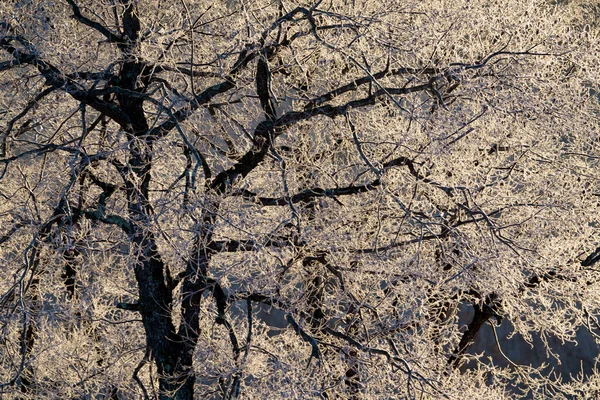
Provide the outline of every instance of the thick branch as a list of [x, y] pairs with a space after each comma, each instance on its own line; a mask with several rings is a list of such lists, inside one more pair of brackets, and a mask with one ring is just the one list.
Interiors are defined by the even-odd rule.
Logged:
[[293, 241], [293, 237], [282, 237], [274, 237], [264, 241], [259, 241], [250, 239], [248, 240], [233, 240], [233, 239], [221, 241], [214, 241], [207, 247], [212, 251], [220, 253], [221, 252], [253, 251], [260, 247], [285, 247], [293, 245], [301, 247], [302, 243], [296, 243]]
[[373, 81], [391, 76], [406, 75], [425, 75], [429, 76], [437, 74], [441, 72], [441, 69], [429, 68], [420, 69], [408, 68], [399, 68], [390, 70], [387, 69], [374, 74], [355, 79], [355, 80], [350, 83], [339, 87], [330, 91], [329, 92], [309, 101], [304, 110], [309, 110], [338, 96], [345, 93], [356, 90], [359, 86], [373, 82]]
[[7, 70], [19, 65], [15, 60], [9, 60], [0, 63], [0, 72]]
[[313, 199], [323, 197], [332, 197], [364, 193], [372, 190], [381, 185], [380, 179], [376, 179], [371, 183], [363, 185], [355, 185], [339, 188], [329, 188], [325, 189], [321, 188], [311, 188], [295, 194], [288, 198], [287, 196], [275, 198], [263, 197], [258, 197], [256, 194], [246, 190], [241, 191], [240, 194], [245, 198], [264, 206], [284, 206], [289, 204], [289, 202], [294, 203], [307, 202]]
[[286, 316], [286, 320], [301, 337], [302, 339], [311, 345], [311, 360], [314, 356], [320, 363], [322, 360], [322, 355], [318, 346], [318, 343], [316, 339], [306, 333], [294, 319], [291, 313], [287, 313]]
[[107, 215], [102, 214], [96, 210], [97, 211], [84, 211], [83, 215], [90, 220], [102, 222], [109, 225], [115, 225], [122, 229], [126, 234], [130, 234], [134, 231], [131, 225], [125, 218], [115, 215], [111, 214]]
[[73, 11], [73, 18], [74, 18], [83, 24], [92, 28], [100, 33], [105, 36], [108, 41], [112, 43], [122, 43], [125, 41], [121, 36], [114, 33], [99, 23], [88, 18], [82, 15], [79, 6], [72, 0], [67, 0]]
[[[260, 197], [255, 193], [246, 190], [242, 190], [237, 193], [243, 197], [264, 206], [287, 206], [289, 202], [294, 203], [307, 202], [316, 198], [325, 197], [335, 198], [337, 196], [345, 196], [363, 193], [371, 191], [382, 185], [380, 179], [375, 179], [370, 183], [359, 185], [352, 185], [344, 187], [332, 188], [313, 188], [304, 190], [290, 197], [284, 196], [275, 198], [265, 197]], [[383, 169], [406, 165], [413, 176], [418, 180], [425, 183], [429, 183], [436, 187], [441, 189], [448, 193], [452, 192], [453, 188], [444, 187], [427, 178], [423, 177], [416, 169], [413, 161], [405, 157], [398, 157], [383, 164]]]
[[256, 55], [256, 53], [249, 53], [246, 49], [240, 53], [237, 61], [227, 77], [224, 81], [209, 87], [200, 93], [184, 107], [173, 114], [173, 117], [154, 128], [150, 132], [151, 136], [161, 137], [166, 135], [180, 123], [184, 121], [200, 107], [208, 102], [218, 95], [226, 92], [236, 86], [234, 78], [241, 68], [245, 67]]
[[599, 247], [589, 255], [585, 260], [581, 261], [581, 265], [585, 267], [588, 267], [593, 265], [599, 261], [600, 261], [600, 247]]
[[[499, 305], [494, 295], [493, 294], [486, 297], [481, 304], [476, 303], [473, 305], [474, 311], [474, 315], [472, 320], [463, 334], [459, 343], [454, 353], [448, 358], [448, 364], [458, 368], [460, 360], [467, 349], [474, 341], [481, 327], [489, 320], [494, 317], [501, 321], [501, 319], [495, 310]], [[481, 297], [478, 293], [474, 293], [477, 297]]]
[[28, 43], [22, 37], [6, 36], [0, 40], [0, 47], [12, 55], [15, 61], [20, 64], [28, 64], [37, 68], [37, 69], [45, 79], [47, 85], [66, 92], [75, 99], [88, 105], [112, 119], [124, 128], [128, 128], [131, 124], [129, 118], [114, 104], [100, 99], [96, 97], [91, 96], [87, 90], [67, 77], [54, 66], [44, 61], [30, 45], [27, 49], [18, 49], [12, 46], [12, 40]]
[[128, 303], [120, 302], [115, 305], [115, 307], [120, 309], [130, 311], [139, 312], [140, 308], [138, 303]]

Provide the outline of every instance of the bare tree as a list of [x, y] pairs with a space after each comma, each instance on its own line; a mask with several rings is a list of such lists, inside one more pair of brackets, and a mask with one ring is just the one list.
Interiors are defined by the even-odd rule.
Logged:
[[[2, 270], [0, 377], [3, 394], [17, 398], [423, 398], [501, 398], [516, 390], [565, 396], [593, 390], [596, 374], [568, 384], [547, 375], [544, 369], [513, 363], [501, 368], [468, 351], [483, 325], [510, 321], [516, 334], [573, 341], [580, 326], [598, 335], [597, 262], [600, 258], [598, 207], [598, 33], [593, 6], [545, 1], [327, 1], [290, 2], [181, 0], [176, 2], [117, 0], [8, 1], [0, 4], [0, 266]], [[474, 317], [464, 324], [457, 315], [460, 309], [471, 308]]]

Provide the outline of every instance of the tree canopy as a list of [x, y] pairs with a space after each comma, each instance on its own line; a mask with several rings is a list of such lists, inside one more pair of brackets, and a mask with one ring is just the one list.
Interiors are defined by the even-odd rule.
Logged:
[[[570, 343], [582, 328], [594, 337], [600, 334], [599, 105], [599, 7], [578, 1], [520, 0], [334, 0], [301, 1], [13, 0], [0, 3], [0, 270], [0, 392], [8, 398], [176, 398], [338, 398], [342, 399], [433, 398], [509, 398], [516, 393], [555, 398], [590, 395], [600, 388], [600, 376], [590, 372], [566, 382], [543, 366], [518, 365], [505, 356], [502, 364], [469, 350], [484, 325], [508, 324], [526, 340], [555, 338]], [[556, 358], [555, 350], [546, 345], [537, 350]]]

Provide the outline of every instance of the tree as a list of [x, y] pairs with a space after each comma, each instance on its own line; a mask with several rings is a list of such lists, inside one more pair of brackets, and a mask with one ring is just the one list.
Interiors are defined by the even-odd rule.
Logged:
[[[529, 341], [533, 334], [572, 341], [580, 326], [598, 334], [598, 191], [598, 33], [593, 6], [543, 1], [346, 1], [287, 2], [182, 0], [177, 2], [115, 0], [7, 1], [0, 5], [1, 136], [0, 141], [0, 259], [5, 278], [2, 284], [2, 340], [0, 371], [3, 394], [20, 398], [421, 398], [501, 398], [511, 391], [564, 395], [595, 390], [596, 374], [573, 384], [545, 376], [544, 369], [521, 365], [497, 366], [468, 350], [483, 325], [509, 321]], [[459, 309], [471, 308], [474, 317], [459, 325]]]

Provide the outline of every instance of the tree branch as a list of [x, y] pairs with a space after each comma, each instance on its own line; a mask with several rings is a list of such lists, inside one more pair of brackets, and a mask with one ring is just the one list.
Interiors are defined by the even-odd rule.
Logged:
[[[54, 87], [56, 89], [64, 91], [77, 100], [92, 107], [98, 111], [106, 115], [120, 125], [125, 129], [129, 129], [131, 122], [128, 116], [121, 111], [115, 104], [100, 99], [90, 95], [88, 90], [74, 82], [66, 76], [54, 66], [44, 61], [27, 41], [23, 38], [19, 36], [5, 36], [0, 41], [0, 47], [12, 55], [15, 61], [20, 64], [28, 64], [37, 68], [37, 69], [45, 79], [47, 85]], [[27, 49], [18, 49], [12, 46], [13, 40], [28, 44]]]
[[[356, 80], [332, 90], [327, 93], [320, 96], [309, 101], [304, 110], [309, 110], [321, 104], [331, 100], [340, 95], [358, 89], [359, 86], [381, 79], [391, 76], [408, 75], [427, 75], [429, 76], [438, 74], [443, 70], [434, 68], [415, 69], [413, 68], [399, 68], [390, 70], [387, 69], [374, 74], [355, 79]], [[419, 86], [414, 86], [412, 90], [417, 91]]]
[[140, 307], [138, 303], [128, 303], [120, 302], [115, 305], [116, 308], [124, 310], [138, 312], [140, 311]]
[[7, 127], [0, 138], [0, 157], [6, 157], [6, 142], [15, 123], [22, 118], [37, 105], [39, 101], [52, 92], [57, 89], [54, 87], [50, 87], [45, 89], [37, 95], [33, 99], [29, 101], [22, 111], [16, 116], [8, 122]]
[[[481, 327], [489, 320], [494, 317], [501, 321], [501, 318], [496, 311], [499, 306], [499, 302], [496, 298], [495, 294], [491, 294], [482, 299], [480, 304], [476, 302], [473, 306], [474, 312], [473, 320], [469, 323], [467, 330], [463, 334], [459, 343], [453, 354], [448, 358], [448, 364], [456, 368], [460, 366], [459, 363], [463, 355], [475, 339]], [[472, 290], [471, 293], [477, 297], [481, 298], [480, 294]]]
[[297, 246], [302, 246], [304, 243], [295, 243], [293, 237], [277, 236], [279, 237], [272, 237], [265, 241], [259, 241], [251, 239], [245, 240], [233, 240], [233, 239], [221, 241], [213, 241], [207, 246], [210, 250], [218, 253], [223, 252], [254, 251], [258, 247], [276, 247], [280, 248], [292, 245]]
[[351, 195], [368, 192], [375, 189], [381, 185], [381, 181], [377, 179], [371, 183], [363, 185], [352, 185], [340, 188], [329, 188], [325, 189], [321, 188], [313, 188], [302, 191], [289, 197], [285, 196], [276, 198], [264, 197], [258, 197], [255, 193], [245, 190], [240, 190], [239, 194], [246, 199], [257, 203], [264, 206], [283, 206], [288, 205], [288, 201], [294, 204], [302, 202], [307, 202], [315, 198], [328, 197], [335, 198], [333, 197], [340, 196]]
[[99, 23], [88, 18], [82, 15], [79, 6], [72, 0], [67, 0], [73, 11], [73, 18], [74, 18], [83, 24], [94, 29], [104, 36], [111, 43], [117, 43], [121, 44], [124, 43], [124, 38], [120, 35], [114, 33]]

